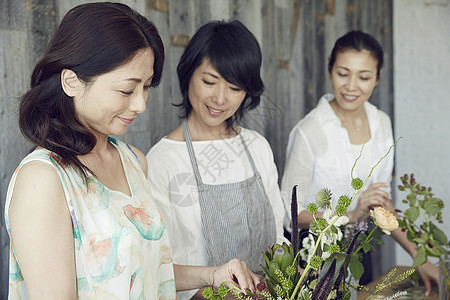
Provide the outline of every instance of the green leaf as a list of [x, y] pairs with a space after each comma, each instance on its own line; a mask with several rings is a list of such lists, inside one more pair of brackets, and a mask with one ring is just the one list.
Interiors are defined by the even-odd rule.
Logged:
[[440, 199], [436, 197], [433, 197], [429, 199], [425, 205], [425, 209], [426, 208], [429, 206], [438, 205], [441, 200], [442, 199]]
[[274, 299], [277, 299], [277, 296], [275, 290], [274, 285], [271, 281], [267, 281], [267, 283], [266, 281], [267, 287], [269, 291], [269, 292]]
[[409, 218], [411, 222], [415, 222], [416, 220], [419, 216], [420, 212], [418, 207], [412, 207], [405, 211], [405, 215]]
[[432, 207], [426, 210], [426, 213], [431, 216], [436, 216], [441, 210], [442, 209], [438, 206], [432, 206]]
[[331, 265], [334, 259], [335, 261], [336, 259], [335, 271], [332, 281], [333, 282], [337, 279], [340, 270], [342, 266], [345, 262], [347, 257], [347, 254], [341, 253], [336, 253], [338, 252], [331, 254], [325, 261], [323, 265], [320, 273], [318, 279], [318, 283], [327, 272]]
[[372, 235], [373, 238], [378, 238], [386, 234], [381, 230], [382, 229], [378, 227]]
[[363, 232], [362, 231], [358, 237], [359, 240], [361, 241], [365, 241], [367, 238], [367, 234]]
[[418, 203], [420, 207], [424, 209], [425, 205], [425, 200], [419, 200]]
[[338, 230], [337, 230], [336, 226], [332, 225], [330, 228], [330, 229], [334, 234], [338, 234]]
[[274, 282], [275, 282], [275, 280], [271, 275], [269, 271], [267, 271], [267, 269], [262, 265], [260, 265], [261, 268], [269, 280], [269, 281]]
[[436, 250], [443, 254], [448, 254], [450, 253], [449, 250], [447, 250], [443, 247], [439, 245], [435, 245]]
[[414, 194], [409, 194], [408, 193], [407, 198], [410, 202], [410, 206], [412, 207], [416, 205], [417, 198], [416, 197]]
[[432, 247], [427, 243], [428, 244], [424, 244], [426, 251], [426, 255], [429, 256], [436, 257], [440, 257], [441, 254], [438, 248], [434, 245]]
[[364, 242], [361, 243], [361, 245], [364, 251], [364, 253], [366, 253], [375, 248], [371, 245], [371, 244], [364, 241]]
[[384, 245], [384, 241], [381, 239], [375, 239], [375, 242], [379, 245]]
[[448, 239], [444, 232], [438, 228], [438, 227], [433, 224], [431, 226], [431, 232], [433, 236], [434, 239], [438, 242], [443, 245], [445, 245], [448, 243]]
[[413, 242], [415, 242], [417, 244], [422, 244], [427, 242], [427, 239], [423, 237], [423, 234], [422, 236], [413, 238]]
[[269, 260], [268, 255], [271, 253], [267, 252], [262, 252], [263, 255], [267, 266], [269, 266], [270, 262], [270, 258]]
[[421, 246], [417, 248], [417, 253], [414, 259], [414, 261], [412, 267], [416, 267], [425, 263], [427, 260], [426, 250], [424, 246]]
[[358, 257], [359, 256], [353, 255], [352, 254], [349, 266], [351, 274], [356, 279], [354, 280], [359, 280], [364, 272], [364, 268]]
[[437, 215], [441, 210], [441, 208], [439, 205], [441, 199], [437, 198], [432, 198], [425, 202], [424, 207], [428, 215], [433, 216]]
[[286, 269], [288, 266], [293, 265], [292, 264], [294, 260], [294, 253], [289, 252], [285, 252], [284, 256], [282, 260], [281, 269], [284, 274], [286, 270]]

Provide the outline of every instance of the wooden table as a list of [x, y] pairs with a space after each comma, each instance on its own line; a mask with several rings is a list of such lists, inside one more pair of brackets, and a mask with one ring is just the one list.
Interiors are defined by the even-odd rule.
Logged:
[[[439, 299], [439, 294], [438, 287], [434, 284], [432, 284], [432, 290], [430, 296], [425, 297], [425, 287], [422, 285], [418, 285], [412, 281], [408, 278], [401, 282], [392, 284], [391, 286], [384, 289], [379, 292], [369, 299], [371, 300], [390, 299], [394, 300], [411, 299], [430, 300]], [[380, 283], [383, 279], [385, 275], [389, 273], [392, 269], [396, 269], [395, 275], [391, 278], [396, 278], [396, 276], [407, 271], [411, 267], [402, 266], [398, 266], [393, 268], [386, 273], [379, 277], [375, 280], [371, 282], [366, 286], [370, 291], [358, 291], [357, 300], [363, 300], [370, 296], [375, 289], [376, 285]]]

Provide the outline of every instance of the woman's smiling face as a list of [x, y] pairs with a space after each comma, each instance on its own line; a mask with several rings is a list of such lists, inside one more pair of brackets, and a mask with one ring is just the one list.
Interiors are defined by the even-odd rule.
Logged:
[[359, 109], [365, 101], [369, 99], [375, 87], [378, 83], [377, 74], [377, 67], [378, 61], [369, 51], [365, 50], [360, 51], [349, 49], [337, 54], [336, 59], [329, 76], [332, 82], [333, 90], [335, 97], [337, 103], [342, 109], [352, 111]]
[[208, 59], [204, 59], [201, 65], [197, 67], [192, 76], [189, 85], [189, 99], [192, 106], [192, 110], [189, 116], [190, 120], [195, 122], [202, 126], [211, 127], [226, 127], [226, 120], [235, 114], [246, 96], [246, 92], [239, 87], [225, 80], [211, 64]]
[[138, 51], [132, 60], [110, 72], [99, 76], [95, 79], [93, 83], [81, 83], [81, 87], [74, 98], [75, 111], [78, 118], [93, 134], [98, 136], [109, 135], [120, 135], [125, 133], [130, 125], [135, 119], [139, 113], [143, 113], [146, 108], [146, 103], [148, 96], [148, 90], [152, 80], [153, 74], [154, 55], [152, 49], [149, 48]]

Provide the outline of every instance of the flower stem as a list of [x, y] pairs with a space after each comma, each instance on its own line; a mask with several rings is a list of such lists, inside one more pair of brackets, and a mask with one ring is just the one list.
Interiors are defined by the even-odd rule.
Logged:
[[[367, 183], [371, 176], [373, 171], [390, 152], [392, 149], [399, 141], [402, 137], [399, 137], [393, 145], [391, 145], [389, 149], [385, 155], [379, 159], [379, 160], [372, 168], [369, 174], [361, 187], [361, 188], [356, 191], [354, 191], [350, 203], [354, 202], [353, 201]], [[351, 176], [353, 179], [353, 170], [356, 165], [356, 161], [359, 159], [356, 159], [356, 160], [353, 167], [352, 166]], [[364, 146], [364, 143], [361, 150], [362, 153], [362, 150]], [[361, 157], [361, 153], [360, 154]]]
[[[311, 265], [309, 261], [303, 272], [292, 294], [291, 295], [290, 300], [293, 300], [297, 292], [301, 285], [307, 274], [311, 268]], [[323, 231], [321, 231], [316, 242], [312, 253], [311, 256], [315, 255], [315, 254], [323, 236], [325, 232], [329, 230], [331, 227], [339, 218], [335, 218]]]
[[[367, 237], [366, 237], [365, 241], [368, 243], [372, 242], [371, 241], [371, 239], [370, 238], [378, 226], [377, 224], [371, 231]], [[357, 249], [354, 253], [358, 253], [362, 248], [362, 247], [360, 244]]]
[[446, 263], [442, 258], [442, 256], [439, 257], [440, 264], [443, 270], [445, 275], [445, 279], [447, 286], [448, 289], [450, 286], [450, 280], [449, 271], [447, 267]]

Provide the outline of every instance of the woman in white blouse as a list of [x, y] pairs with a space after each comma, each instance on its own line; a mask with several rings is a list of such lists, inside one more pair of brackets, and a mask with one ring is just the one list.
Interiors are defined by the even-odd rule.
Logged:
[[[351, 31], [337, 40], [330, 56], [328, 67], [328, 76], [332, 82], [333, 94], [326, 94], [319, 101], [318, 105], [293, 128], [290, 134], [287, 149], [285, 171], [282, 179], [281, 190], [286, 207], [290, 204], [293, 185], [298, 185], [299, 228], [307, 229], [313, 218], [306, 210], [308, 204], [315, 201], [315, 195], [321, 188], [329, 188], [336, 198], [342, 195], [352, 195], [350, 172], [356, 159], [360, 155], [361, 146], [365, 143], [364, 149], [353, 173], [354, 177], [366, 178], [374, 164], [385, 154], [393, 143], [392, 126], [389, 116], [368, 102], [368, 100], [379, 81], [383, 65], [383, 51], [379, 43], [371, 36], [360, 31]], [[376, 167], [364, 190], [351, 204], [347, 215], [351, 223], [366, 218], [370, 207], [382, 206], [392, 211], [396, 210], [390, 200], [390, 184], [392, 176], [394, 155], [393, 151]], [[430, 278], [437, 282], [438, 277], [437, 268], [428, 262], [418, 268], [426, 286], [428, 294], [430, 290]], [[408, 241], [405, 233], [398, 229], [393, 231], [392, 235], [414, 258], [416, 245]], [[324, 212], [319, 212], [315, 217], [322, 217]], [[290, 219], [286, 219], [285, 225], [289, 226]]]
[[[284, 209], [277, 181], [277, 171], [270, 146], [264, 137], [258, 133], [235, 125], [245, 112], [259, 105], [264, 86], [260, 76], [262, 58], [260, 48], [255, 37], [241, 22], [210, 22], [200, 28], [190, 41], [181, 58], [177, 69], [183, 101], [180, 105], [183, 111], [182, 124], [154, 146], [147, 155], [149, 167], [148, 178], [154, 198], [166, 222], [173, 251], [173, 259], [175, 263], [194, 265], [213, 265], [236, 257], [245, 262], [252, 271], [261, 274], [260, 264], [264, 263], [261, 251], [278, 242], [284, 241], [283, 232]], [[177, 294], [179, 299], [187, 299], [200, 294], [195, 290]]]

